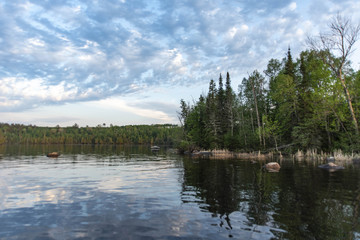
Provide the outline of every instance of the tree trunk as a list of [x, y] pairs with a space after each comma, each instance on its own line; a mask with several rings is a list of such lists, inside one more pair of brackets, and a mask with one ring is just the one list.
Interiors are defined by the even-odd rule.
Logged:
[[328, 121], [326, 116], [325, 121], [325, 128], [327, 135], [328, 139], [329, 149], [331, 146], [331, 138], [330, 133], [328, 127]]
[[244, 134], [244, 141], [246, 147], [247, 145], [247, 141], [246, 132], [244, 130], [244, 119], [243, 108], [241, 108], [241, 117], [242, 115], [241, 120], [241, 129]]
[[265, 139], [266, 141], [265, 136], [265, 125], [263, 120], [262, 127], [262, 131], [263, 135], [262, 133], [263, 141], [264, 150], [266, 147], [266, 143]]
[[357, 120], [352, 106], [352, 102], [351, 99], [350, 94], [346, 85], [345, 79], [343, 77], [341, 69], [340, 68], [339, 74], [339, 78], [344, 89], [344, 91], [347, 101], [348, 105], [352, 118], [353, 123], [355, 128], [355, 132], [358, 137], [359, 135], [359, 129]]
[[255, 108], [257, 117], [257, 121], [259, 132], [259, 137], [260, 147], [262, 144], [261, 131], [261, 127], [259, 115], [257, 103], [257, 99], [254, 85], [253, 80], [251, 81], [252, 85], [252, 88], [254, 100]]
[[275, 143], [275, 149], [278, 153], [278, 147], [277, 140], [276, 136], [273, 136]]
[[253, 134], [255, 134], [255, 130], [253, 116], [253, 109], [250, 109], [250, 113], [251, 121], [252, 130]]
[[233, 115], [232, 106], [230, 106], [229, 111], [229, 117], [230, 127], [231, 137], [233, 137], [234, 131], [234, 119]]

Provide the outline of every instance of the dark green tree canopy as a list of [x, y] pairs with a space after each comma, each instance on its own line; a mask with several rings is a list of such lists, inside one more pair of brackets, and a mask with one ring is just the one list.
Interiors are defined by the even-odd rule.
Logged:
[[[223, 148], [233, 150], [259, 150], [280, 149], [284, 146], [290, 146], [284, 150], [292, 152], [302, 149], [314, 149], [328, 151], [339, 149], [346, 151], [360, 151], [359, 138], [353, 130], [352, 117], [347, 108], [347, 104], [342, 85], [337, 79], [338, 77], [322, 59], [324, 53], [313, 50], [308, 50], [301, 52], [298, 58], [294, 60], [289, 46], [286, 57], [282, 61], [275, 59], [270, 60], [263, 76], [257, 69], [243, 79], [236, 95], [231, 86], [230, 73], [226, 73], [225, 87], [223, 84], [223, 79], [220, 73], [218, 87], [212, 79], [209, 85], [209, 91], [206, 96], [200, 96], [199, 100], [193, 107], [187, 107], [188, 115], [185, 119], [186, 132], [191, 146], [206, 149]], [[355, 118], [360, 118], [360, 73], [353, 70], [347, 64], [347, 70], [343, 72], [353, 104]]]

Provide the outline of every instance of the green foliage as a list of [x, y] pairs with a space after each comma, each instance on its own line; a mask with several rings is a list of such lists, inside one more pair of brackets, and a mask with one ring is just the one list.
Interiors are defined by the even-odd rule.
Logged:
[[269, 97], [271, 101], [274, 105], [272, 112], [274, 120], [275, 118], [279, 123], [282, 134], [285, 138], [290, 138], [292, 129], [296, 125], [297, 121], [297, 115], [298, 105], [296, 91], [296, 86], [294, 82], [293, 78], [288, 75], [283, 74], [279, 74], [270, 85], [270, 90]]
[[[287, 55], [282, 61], [271, 59], [264, 73], [266, 77], [256, 70], [243, 80], [239, 87], [238, 94], [234, 93], [230, 83], [230, 76], [227, 72], [226, 80], [224, 89], [221, 73], [219, 79], [219, 85], [217, 89], [214, 81], [210, 80], [209, 91], [206, 97], [201, 96], [199, 100], [192, 106], [181, 103], [182, 109], [187, 115], [183, 118], [184, 126], [184, 137], [197, 147], [206, 149], [223, 148], [231, 150], [257, 150], [276, 149], [291, 145], [293, 149], [315, 149], [329, 151], [336, 149], [342, 149], [347, 152], [360, 151], [360, 138], [355, 134], [353, 120], [349, 112], [347, 98], [344, 93], [344, 88], [328, 65], [324, 64], [322, 57], [330, 58], [336, 60], [329, 52], [304, 51], [300, 53], [300, 57], [294, 61], [289, 48]], [[356, 72], [347, 65], [343, 74], [350, 93], [356, 118], [360, 119], [360, 71]]]
[[314, 124], [313, 126], [312, 124], [307, 122], [306, 124], [294, 127], [292, 133], [292, 138], [294, 143], [301, 149], [321, 149], [323, 140], [322, 138], [320, 129]]
[[178, 151], [181, 153], [191, 152], [195, 149], [195, 145], [189, 141], [183, 140], [181, 140], [179, 144], [177, 146]]
[[76, 124], [71, 127], [43, 127], [29, 126], [18, 124], [10, 124], [0, 123], [0, 143], [15, 144], [146, 144], [169, 145], [175, 144], [181, 137], [181, 128], [176, 125], [167, 124], [161, 125], [141, 125], [104, 127], [104, 125], [99, 125], [96, 127], [80, 127]]
[[230, 150], [231, 151], [237, 150], [241, 143], [239, 137], [236, 135], [232, 135], [231, 133], [227, 133], [224, 137], [224, 146], [225, 148]]

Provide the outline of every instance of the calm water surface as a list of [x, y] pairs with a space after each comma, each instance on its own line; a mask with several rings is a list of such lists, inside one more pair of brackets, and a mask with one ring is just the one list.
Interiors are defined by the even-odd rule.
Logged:
[[[263, 171], [261, 167], [265, 162], [253, 164], [245, 160], [209, 160], [184, 158], [171, 153], [164, 148], [157, 154], [152, 154], [148, 147], [74, 146], [0, 146], [0, 239], [178, 239], [360, 239], [360, 168], [355, 165], [347, 165], [344, 171], [331, 172], [317, 168], [317, 162], [282, 160], [280, 173], [270, 173]], [[61, 151], [62, 155], [55, 159], [46, 157], [46, 152]]]

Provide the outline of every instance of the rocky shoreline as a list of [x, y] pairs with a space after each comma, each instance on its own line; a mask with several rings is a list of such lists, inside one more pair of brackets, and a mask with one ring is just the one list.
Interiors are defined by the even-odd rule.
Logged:
[[282, 159], [307, 160], [322, 160], [328, 162], [351, 162], [355, 164], [360, 164], [360, 154], [348, 154], [344, 153], [340, 150], [335, 151], [331, 153], [319, 152], [315, 150], [308, 150], [305, 152], [298, 150], [295, 154], [291, 154], [279, 152], [263, 152], [259, 151], [255, 152], [237, 152], [226, 150], [205, 150], [201, 151], [194, 151], [190, 153], [186, 152], [184, 153], [194, 158], [217, 159], [237, 159], [260, 160], [267, 160]]

